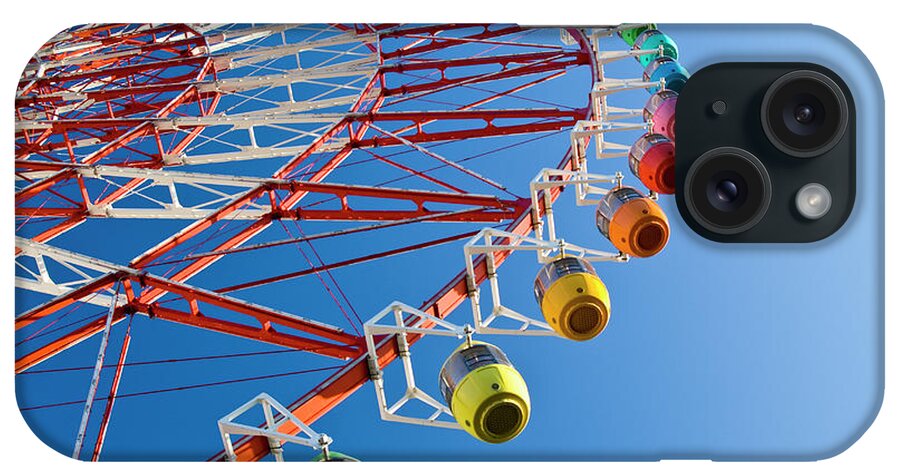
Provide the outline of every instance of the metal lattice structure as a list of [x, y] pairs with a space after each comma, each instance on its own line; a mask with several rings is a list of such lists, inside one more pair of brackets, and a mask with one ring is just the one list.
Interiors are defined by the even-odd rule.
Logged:
[[[574, 186], [578, 205], [595, 205], [603, 184], [622, 184], [622, 175], [588, 174], [586, 149], [593, 138], [598, 159], [626, 157], [628, 148], [605, 139], [606, 134], [650, 129], [640, 110], [609, 105], [611, 93], [663, 86], [664, 82], [606, 77], [604, 64], [654, 53], [656, 49], [606, 52], [598, 48], [599, 38], [613, 35], [618, 29], [528, 29], [513, 25], [121, 25], [84, 25], [61, 32], [36, 53], [22, 75], [16, 97], [16, 286], [38, 303], [16, 315], [16, 374], [29, 374], [97, 335], [101, 345], [86, 401], [34, 406], [25, 410], [85, 403], [73, 456], [82, 457], [81, 444], [93, 441], [92, 460], [100, 457], [132, 339], [132, 319], [158, 320], [301, 353], [314, 362], [332, 362], [330, 376], [283, 406], [264, 393], [219, 421], [225, 450], [211, 459], [261, 460], [274, 450], [282, 460], [280, 441], [327, 449], [330, 439], [311, 430], [310, 426], [374, 377], [372, 373], [399, 358], [408, 367], [409, 345], [445, 326], [459, 336], [463, 327], [441, 321], [468, 298], [472, 301], [476, 329], [485, 333], [516, 334], [488, 326], [498, 316], [521, 321], [531, 335], [553, 335], [548, 326], [505, 307], [481, 320], [477, 288], [484, 282], [499, 307], [495, 273], [514, 249], [535, 250], [543, 263], [554, 250], [588, 254], [592, 260], [626, 262], [628, 255], [582, 248], [558, 241], [551, 207], [566, 185]], [[458, 251], [468, 239], [465, 256], [415, 308], [397, 304], [394, 313], [403, 335], [364, 332], [356, 307], [333, 272], [455, 243]], [[572, 147], [526, 171], [523, 183], [505, 184], [506, 168], [486, 165], [483, 159], [557, 134]], [[305, 278], [317, 278], [316, 291], [334, 302], [335, 312], [252, 293], [260, 288]], [[130, 253], [125, 260], [95, 257], [96, 245], [84, 239], [113, 228], [131, 230], [128, 239], [116, 241], [115, 253]], [[114, 368], [96, 438], [85, 439], [101, 372], [106, 367]], [[579, 75], [582, 82], [564, 103], [548, 101], [533, 92]], [[104, 364], [110, 334], [127, 323], [115, 364]], [[266, 419], [259, 427], [233, 421], [259, 404]], [[357, 246], [371, 235], [375, 244], [397, 244], [389, 249]], [[342, 256], [326, 262], [319, 253], [323, 247]], [[448, 413], [444, 405], [420, 393], [439, 413]], [[452, 231], [434, 238], [435, 225]], [[305, 267], [287, 266], [302, 257]]]
[[[587, 123], [587, 138], [599, 137], [587, 121], [607, 120], [606, 92], [589, 91], [591, 84], [603, 84], [601, 63], [618, 59], [600, 54], [584, 31], [572, 27], [555, 36], [512, 25], [86, 25], [61, 32], [36, 53], [23, 74], [16, 97], [16, 287], [46, 297], [16, 317], [16, 329], [30, 349], [16, 353], [16, 373], [24, 373], [99, 334], [107, 343], [109, 329], [137, 315], [308, 353], [338, 362], [339, 369], [285, 407], [293, 416], [265, 426], [275, 434], [294, 435], [329, 411], [370, 380], [369, 353], [384, 367], [401, 355], [397, 339], [381, 335], [370, 350], [351, 316], [355, 310], [331, 271], [472, 238], [487, 224], [513, 237], [535, 232], [563, 187], [547, 186], [517, 195], [491, 167], [478, 167], [478, 158]], [[136, 250], [128, 262], [113, 262], [56, 242], [96, 223], [111, 222], [125, 228], [136, 221], [164, 223], [150, 247]], [[236, 297], [236, 293], [305, 276], [316, 276], [353, 329], [343, 328], [339, 318], [317, 321], [301, 309], [288, 309]], [[470, 295], [471, 287], [481, 285], [510, 252], [499, 251], [473, 260], [422, 302], [417, 311], [442, 320]], [[216, 288], [199, 284], [234, 258], [264, 251], [297, 257], [298, 250], [310, 266], [274, 274], [262, 268]], [[412, 243], [325, 263], [313, 246], [395, 229], [415, 238]], [[572, 104], [555, 104], [528, 96], [531, 90], [550, 85], [576, 70], [585, 76], [584, 89]], [[251, 431], [213, 459], [259, 460], [270, 452], [270, 439]], [[99, 458], [131, 337], [124, 339], [91, 458]], [[558, 174], [575, 173], [584, 167], [584, 152], [573, 135], [577, 154], [563, 151], [546, 165]], [[48, 335], [67, 314], [89, 308], [103, 314]], [[434, 223], [453, 225], [455, 233], [435, 238], [415, 231]], [[630, 110], [612, 110], [617, 121], [640, 115]], [[319, 223], [318, 232], [303, 233], [300, 223]], [[606, 87], [646, 88], [645, 82], [613, 84]], [[351, 171], [377, 166], [377, 174]], [[407, 336], [410, 345], [428, 332]], [[94, 378], [104, 365], [101, 352]], [[464, 142], [466, 154], [452, 145]]]

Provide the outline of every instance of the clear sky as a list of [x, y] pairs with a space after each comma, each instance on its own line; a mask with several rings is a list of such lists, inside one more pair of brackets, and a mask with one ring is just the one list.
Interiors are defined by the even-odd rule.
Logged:
[[[380, 421], [372, 388], [369, 383], [312, 426], [334, 437], [334, 449], [364, 459], [649, 459], [698, 456], [749, 457], [789, 455], [822, 456], [846, 445], [871, 417], [879, 402], [880, 327], [874, 317], [880, 309], [879, 237], [871, 233], [880, 211], [877, 191], [860, 188], [853, 216], [841, 233], [812, 246], [718, 246], [695, 235], [681, 221], [672, 196], [659, 200], [673, 227], [668, 247], [656, 257], [596, 266], [612, 297], [612, 317], [601, 337], [582, 344], [555, 338], [485, 337], [504, 349], [529, 384], [533, 413], [527, 429], [512, 441], [498, 446], [479, 442], [463, 432]], [[215, 421], [262, 390], [288, 404], [330, 374], [328, 371], [122, 399], [117, 402], [104, 451], [105, 459], [205, 459], [221, 449]], [[462, 242], [337, 270], [333, 273], [363, 322], [394, 299], [418, 305], [463, 268]], [[333, 366], [334, 360], [293, 352], [250, 357], [127, 367], [119, 392], [124, 393]], [[130, 362], [270, 350], [274, 347], [139, 316], [134, 319]], [[774, 29], [766, 42], [724, 27], [662, 26], [679, 44], [682, 62], [690, 71], [731, 54], [747, 58], [751, 49], [800, 55], [825, 41], [814, 29], [794, 36], [787, 46]], [[163, 221], [118, 223], [107, 219], [79, 227], [51, 243], [122, 263], [185, 225]], [[569, 142], [567, 130], [466, 162], [471, 168], [500, 181], [516, 194], [527, 195], [528, 181], [541, 167], [557, 165]], [[336, 325], [350, 327], [314, 275], [240, 292], [236, 296]], [[474, 229], [472, 225], [432, 224], [314, 245], [325, 263]], [[222, 261], [214, 273], [202, 274], [190, 282], [208, 288], [309, 267], [300, 253], [280, 250], [245, 254]], [[91, 371], [18, 376], [17, 393], [22, 407], [84, 398]], [[28, 422], [42, 439], [65, 454], [70, 454], [82, 408], [79, 404], [24, 412]], [[532, 280], [538, 268], [531, 254], [517, 253], [499, 270], [505, 304], [534, 316], [540, 313], [532, 295]], [[565, 192], [554, 208], [561, 237], [591, 248], [613, 249], [594, 228], [594, 209], [575, 207], [572, 191]], [[590, 86], [587, 70], [579, 67], [558, 80], [528, 90], [520, 95], [564, 106], [581, 106]], [[450, 338], [427, 338], [412, 349], [420, 386], [437, 396], [437, 372], [446, 355], [459, 343]], [[93, 365], [98, 341], [95, 337], [34, 369]], [[330, 180], [337, 183], [370, 183], [395, 177], [370, 163], [339, 169]], [[500, 138], [436, 148], [447, 157], [460, 158], [519, 142], [523, 138]], [[234, 173], [266, 176], [280, 164], [257, 161], [235, 167]], [[636, 77], [642, 69], [630, 59], [610, 66], [611, 77]], [[590, 164], [595, 172], [628, 171], [624, 159]], [[616, 104], [634, 108], [644, 104], [645, 91], [618, 96]], [[306, 460], [314, 455], [308, 448], [287, 447], [287, 459]], [[875, 164], [860, 163], [860, 180], [877, 180]], [[125, 325], [113, 333], [108, 361], [113, 363]], [[450, 316], [458, 324], [471, 319], [467, 302]], [[262, 241], [286, 237], [277, 224], [255, 240]], [[330, 228], [324, 223], [299, 223], [306, 235]], [[865, 83], [864, 71], [847, 68], [851, 85]], [[20, 312], [38, 301], [22, 292], [16, 306]], [[86, 447], [91, 448], [102, 405], [97, 406]], [[532, 33], [531, 41], [549, 41], [556, 29]], [[463, 103], [466, 93], [447, 92], [441, 100]], [[834, 58], [850, 58], [851, 52], [836, 46]], [[390, 367], [387, 378], [400, 383], [397, 366]], [[424, 189], [420, 182], [405, 181], [393, 185]], [[97, 394], [107, 395], [110, 371]], [[631, 143], [637, 136], [617, 137], [617, 142]], [[291, 234], [298, 234], [297, 224], [286, 223]], [[356, 151], [348, 162], [367, 157]]]

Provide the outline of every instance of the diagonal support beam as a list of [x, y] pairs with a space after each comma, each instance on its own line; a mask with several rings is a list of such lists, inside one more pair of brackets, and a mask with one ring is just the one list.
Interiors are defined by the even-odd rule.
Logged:
[[[126, 286], [128, 301], [125, 305], [116, 307], [112, 318], [112, 324], [119, 322], [128, 314], [139, 313], [201, 328], [338, 358], [348, 358], [358, 353], [362, 341], [360, 336], [347, 333], [337, 327], [286, 313], [214, 292], [145, 273], [135, 269], [113, 264], [48, 245], [17, 237], [17, 246], [26, 256], [41, 256], [103, 272], [103, 275], [78, 289], [57, 297], [17, 316], [15, 320], [16, 329], [21, 329], [78, 301], [108, 288], [118, 281], [127, 281], [131, 284]], [[16, 372], [20, 372], [90, 337], [104, 327], [106, 319], [98, 319], [16, 360]], [[259, 321], [259, 327], [249, 326], [209, 315], [199, 310], [201, 304], [251, 317]], [[190, 311], [183, 311], [156, 304], [154, 299], [160, 292], [174, 294], [188, 304]], [[273, 325], [315, 336], [310, 338], [277, 331]]]

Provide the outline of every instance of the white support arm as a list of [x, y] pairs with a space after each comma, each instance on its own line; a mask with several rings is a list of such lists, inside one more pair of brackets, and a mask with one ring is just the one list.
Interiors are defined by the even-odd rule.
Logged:
[[[536, 251], [539, 263], [543, 264], [551, 262], [561, 255], [574, 256], [593, 262], [609, 261], [616, 262], [626, 261], [623, 255], [585, 248], [567, 243], [563, 240], [547, 241], [489, 228], [485, 228], [466, 243], [464, 251], [466, 261], [467, 283], [474, 318], [475, 332], [483, 334], [524, 335], [533, 336], [553, 336], [557, 335], [544, 320], [529, 317], [502, 304], [497, 274], [496, 254], [519, 250]], [[487, 274], [487, 282], [491, 292], [492, 308], [490, 314], [483, 318], [479, 287], [475, 285], [475, 259], [480, 255], [484, 255]], [[500, 317], [515, 321], [516, 328], [492, 326]]]
[[642, 120], [637, 122], [613, 121], [608, 119], [597, 121], [578, 120], [571, 133], [571, 144], [578, 170], [586, 172], [587, 168], [586, 152], [591, 139], [596, 137], [595, 150], [595, 157], [599, 159], [605, 159], [627, 157], [631, 146], [610, 141], [606, 139], [606, 134], [635, 131], [644, 132], [650, 130], [651, 124]]
[[[462, 429], [456, 421], [447, 418], [452, 416], [450, 409], [438, 399], [431, 396], [416, 385], [407, 335], [412, 334], [433, 335], [449, 337], [463, 338], [471, 334], [471, 328], [456, 325], [430, 315], [396, 300], [364, 324], [370, 372], [378, 402], [380, 415], [383, 420], [451, 429]], [[406, 383], [406, 389], [403, 395], [393, 403], [388, 402], [385, 390], [384, 374], [379, 363], [375, 338], [380, 335], [393, 336], [397, 341]], [[431, 408], [433, 412], [426, 418], [400, 414], [403, 407], [412, 400], [417, 400]]]
[[[231, 439], [232, 435], [243, 436], [259, 436], [267, 438], [271, 452], [277, 461], [283, 462], [283, 443], [294, 443], [327, 452], [328, 446], [332, 443], [332, 439], [324, 433], [317, 433], [295, 416], [285, 407], [266, 393], [261, 393], [232, 412], [218, 420], [218, 427], [224, 446], [226, 459], [233, 462], [237, 459]], [[257, 426], [234, 422], [240, 417], [258, 405], [261, 406], [265, 417], [265, 425]], [[279, 427], [288, 420], [299, 428], [298, 434], [290, 434], [278, 431]]]
[[[610, 189], [603, 187], [598, 187], [597, 184], [620, 184], [623, 177], [622, 172], [617, 172], [613, 175], [590, 174], [585, 170], [569, 171], [545, 168], [530, 182], [530, 196], [532, 203], [532, 209], [535, 235], [537, 239], [542, 239], [545, 225], [548, 233], [548, 240], [553, 241], [557, 240], [552, 198], [547, 190], [573, 185], [576, 190], [576, 206], [593, 206], [598, 204]], [[542, 217], [537, 212], [543, 204], [544, 212]]]

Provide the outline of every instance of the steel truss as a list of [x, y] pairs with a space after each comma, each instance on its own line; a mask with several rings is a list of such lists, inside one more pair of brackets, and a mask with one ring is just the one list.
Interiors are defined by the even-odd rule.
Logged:
[[[555, 132], [592, 118], [592, 107], [491, 108], [493, 103], [559, 77], [573, 67], [589, 65], [597, 82], [597, 68], [588, 38], [579, 29], [568, 30], [576, 49], [517, 41], [513, 36], [528, 33], [518, 26], [458, 25], [422, 26], [386, 25], [334, 25], [301, 40], [289, 38], [290, 26], [223, 27], [216, 25], [90, 25], [56, 36], [30, 63], [17, 92], [16, 207], [20, 229], [33, 220], [48, 224], [17, 240], [17, 286], [50, 295], [52, 299], [15, 317], [17, 329], [23, 329], [80, 302], [113, 308], [112, 326], [134, 313], [348, 361], [343, 368], [282, 411], [266, 429], [291, 436], [319, 418], [369, 380], [368, 354], [384, 367], [403, 352], [394, 338], [375, 338], [367, 351], [364, 338], [335, 327], [184, 283], [243, 246], [274, 223], [290, 220], [365, 221], [399, 224], [425, 221], [500, 222], [504, 232], [524, 237], [533, 229], [562, 188], [536, 190], [531, 198], [541, 204], [532, 212], [529, 198], [504, 199], [467, 189], [378, 152], [386, 147], [415, 152], [439, 167], [449, 168], [481, 187], [505, 193], [505, 187], [434, 150], [447, 141]], [[191, 221], [181, 230], [121, 266], [46, 244], [89, 218], [152, 218]], [[511, 250], [496, 250], [489, 259], [477, 257], [417, 310], [430, 317], [419, 326], [425, 332], [450, 313], [505, 260]], [[426, 181], [441, 192], [325, 182], [354, 151], [372, 151], [373, 160]], [[16, 359], [16, 372], [24, 371], [103, 331], [103, 319], [86, 324]], [[266, 178], [200, 173], [177, 168], [205, 164], [233, 164], [281, 157], [280, 166]], [[455, 87], [486, 91], [479, 99], [443, 110], [404, 110], [402, 102], [427, 100]], [[469, 45], [520, 46], [528, 52], [433, 60], [428, 53]], [[249, 431], [226, 455], [241, 460], [259, 460], [271, 451], [271, 437]], [[204, 252], [187, 256], [190, 247], [216, 228], [234, 221], [244, 222]], [[297, 70], [307, 52], [330, 52], [332, 59]], [[574, 174], [579, 159], [569, 152], [554, 170]], [[148, 267], [173, 259], [174, 270], [165, 277], [147, 272]], [[73, 272], [76, 278], [56, 278], [46, 265], [49, 260]], [[387, 199], [384, 209], [353, 205], [360, 198]], [[277, 130], [281, 139], [266, 144], [258, 140], [264, 130]], [[232, 313], [253, 317], [258, 325], [245, 325], [229, 318]], [[298, 98], [299, 88], [311, 84], [323, 93]], [[388, 40], [402, 40], [399, 47], [385, 52], [381, 46]], [[423, 333], [414, 333], [405, 342], [413, 345]], [[116, 282], [123, 286], [119, 297], [111, 291]], [[490, 72], [471, 73], [472, 68], [493, 68]], [[397, 79], [407, 75], [418, 79], [404, 83]], [[296, 67], [276, 62], [294, 60]]]

